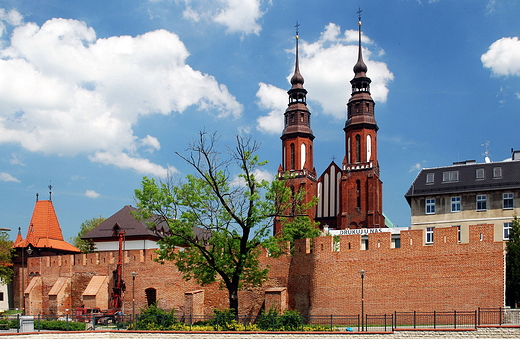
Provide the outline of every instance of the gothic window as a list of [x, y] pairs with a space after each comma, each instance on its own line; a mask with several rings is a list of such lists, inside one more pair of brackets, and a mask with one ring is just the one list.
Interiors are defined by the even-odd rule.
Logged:
[[301, 122], [304, 122], [304, 113], [301, 113]]
[[300, 169], [302, 169], [306, 162], [306, 145], [303, 143], [301, 146], [301, 156]]
[[361, 193], [360, 195], [361, 189], [360, 180], [356, 180], [356, 186], [357, 204], [357, 208], [360, 209], [361, 207]]
[[290, 153], [291, 151], [290, 157], [290, 161], [291, 165], [290, 169], [293, 170], [295, 169], [295, 146], [293, 142], [290, 146]]
[[350, 136], [347, 140], [347, 161], [350, 165], [351, 161], [352, 163], [351, 158], [351, 139]]
[[356, 135], [356, 161], [357, 163], [361, 162], [360, 158], [361, 154], [360, 135]]
[[372, 149], [371, 140], [371, 135], [367, 135], [367, 157], [366, 161], [369, 162], [371, 159], [371, 147]]

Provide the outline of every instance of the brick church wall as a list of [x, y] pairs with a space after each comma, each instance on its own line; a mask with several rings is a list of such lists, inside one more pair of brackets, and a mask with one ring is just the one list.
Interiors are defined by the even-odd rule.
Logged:
[[[470, 243], [458, 243], [456, 228], [435, 228], [433, 245], [424, 245], [424, 235], [422, 230], [401, 231], [401, 248], [391, 248], [390, 233], [369, 233], [369, 250], [361, 250], [361, 235], [340, 236], [339, 248], [334, 242], [334, 237], [319, 237], [312, 240], [306, 239], [297, 242], [293, 255], [274, 258], [262, 253], [260, 259], [262, 265], [269, 266], [269, 280], [261, 287], [239, 292], [240, 314], [257, 315], [261, 310], [274, 302], [284, 304], [284, 298], [288, 308], [312, 315], [357, 314], [361, 312], [361, 282], [360, 271], [365, 270], [364, 286], [366, 314], [389, 314], [395, 311], [433, 311], [474, 310], [479, 307], [500, 307], [504, 305], [504, 243], [493, 241], [493, 225], [470, 226]], [[148, 304], [146, 289], [155, 289], [158, 306], [165, 309], [175, 308], [180, 313], [184, 313], [184, 305], [211, 315], [214, 308], [228, 308], [227, 290], [220, 289], [218, 283], [203, 287], [192, 281], [184, 281], [173, 263], [166, 261], [162, 264], [155, 261], [157, 254], [152, 250], [124, 250], [123, 278], [127, 282], [122, 311], [130, 314], [132, 307], [132, 272], [136, 272], [135, 285], [136, 310]], [[111, 279], [117, 263], [117, 251], [62, 256], [29, 258], [27, 272], [40, 277], [42, 282], [41, 295], [37, 296], [32, 293], [30, 297], [40, 299], [43, 314], [50, 312], [49, 291], [60, 277], [71, 277], [70, 297], [71, 309], [83, 305], [82, 294], [91, 278], [96, 275], [107, 276]], [[266, 291], [282, 291], [285, 287], [287, 295], [266, 300]], [[201, 294], [194, 297], [190, 306], [186, 302], [186, 292], [204, 290]]]

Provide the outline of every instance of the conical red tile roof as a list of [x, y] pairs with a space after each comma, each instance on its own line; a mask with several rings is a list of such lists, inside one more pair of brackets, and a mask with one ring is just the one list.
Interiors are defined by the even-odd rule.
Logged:
[[36, 248], [51, 248], [58, 251], [81, 252], [81, 251], [72, 245], [64, 241], [62, 232], [51, 200], [42, 200], [38, 202], [37, 200], [33, 213], [26, 237], [23, 241], [20, 235], [16, 239], [14, 247], [27, 247], [30, 245]]

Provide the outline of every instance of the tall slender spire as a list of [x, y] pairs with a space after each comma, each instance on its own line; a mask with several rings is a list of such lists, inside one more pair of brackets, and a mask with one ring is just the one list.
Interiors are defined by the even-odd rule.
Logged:
[[295, 69], [294, 74], [291, 79], [291, 81], [292, 89], [297, 88], [303, 88], [304, 80], [304, 79], [300, 72], [299, 67], [299, 23], [297, 22], [295, 26], [296, 28], [296, 36], [295, 34], [296, 48]]
[[366, 77], [367, 67], [363, 60], [362, 54], [361, 29], [362, 26], [361, 15], [362, 10], [360, 8], [357, 13], [358, 13], [358, 59], [353, 69], [355, 74], [355, 77]]

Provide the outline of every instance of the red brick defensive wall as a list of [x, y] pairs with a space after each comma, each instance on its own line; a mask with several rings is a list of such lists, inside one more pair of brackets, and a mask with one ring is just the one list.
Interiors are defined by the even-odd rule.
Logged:
[[[474, 310], [478, 308], [496, 308], [504, 306], [504, 243], [493, 241], [493, 225], [470, 226], [470, 243], [458, 243], [456, 228], [434, 228], [434, 244], [425, 245], [423, 230], [401, 231], [399, 248], [392, 248], [391, 234], [387, 232], [368, 234], [368, 250], [361, 249], [361, 235], [347, 235], [338, 238], [327, 236], [297, 241], [293, 254], [275, 258], [262, 254], [261, 263], [270, 267], [269, 279], [262, 287], [243, 291], [239, 295], [241, 305], [240, 314], [256, 315], [261, 309], [273, 306], [298, 310], [306, 315], [345, 315], [361, 313], [361, 270], [365, 271], [363, 282], [365, 314], [379, 315], [407, 311], [429, 312], [433, 311]], [[115, 251], [73, 255], [29, 258], [25, 274], [26, 314], [72, 314], [73, 309], [80, 306], [108, 308], [108, 297], [111, 291], [112, 273], [116, 267], [118, 253]], [[127, 285], [124, 300], [124, 313], [131, 314], [132, 292], [134, 288], [137, 311], [154, 297], [162, 309], [177, 309], [178, 313], [211, 314], [214, 308], [226, 308], [228, 304], [227, 291], [219, 289], [219, 284], [202, 287], [193, 281], [184, 281], [181, 274], [171, 262], [157, 263], [154, 250], [124, 250], [123, 277]], [[15, 299], [21, 298], [20, 279], [19, 275], [14, 288]], [[133, 282], [131, 272], [138, 273]]]

